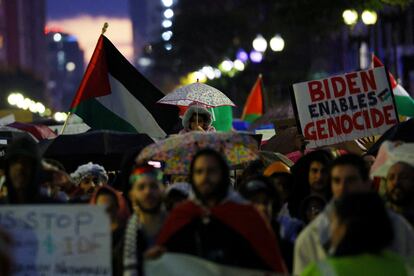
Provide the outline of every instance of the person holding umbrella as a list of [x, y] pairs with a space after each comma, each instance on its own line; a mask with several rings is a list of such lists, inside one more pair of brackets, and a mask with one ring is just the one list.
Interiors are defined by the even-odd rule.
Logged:
[[213, 132], [216, 130], [212, 125], [212, 116], [210, 112], [205, 108], [201, 106], [191, 105], [183, 115], [182, 124], [184, 129], [180, 131], [180, 135], [181, 134], [187, 133], [191, 131]]

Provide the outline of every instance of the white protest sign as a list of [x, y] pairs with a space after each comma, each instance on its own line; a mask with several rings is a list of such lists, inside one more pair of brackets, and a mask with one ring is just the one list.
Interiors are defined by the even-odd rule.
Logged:
[[145, 275], [158, 276], [195, 276], [193, 275], [202, 276], [225, 276], [229, 275], [246, 276], [267, 276], [278, 275], [271, 272], [239, 268], [222, 265], [189, 255], [174, 253], [165, 253], [158, 259], [149, 261], [145, 261]]
[[14, 262], [13, 275], [111, 275], [112, 271], [111, 264], [111, 237], [109, 223], [109, 219], [102, 206], [78, 205], [23, 205], [21, 206], [5, 206], [0, 208], [0, 227], [12, 236]]
[[306, 139], [310, 141], [308, 147], [313, 148], [326, 145], [330, 145], [363, 137], [367, 137], [382, 134], [392, 126], [398, 122], [398, 120], [393, 98], [392, 91], [389, 85], [386, 71], [384, 67], [377, 68], [344, 74], [323, 79], [299, 83], [293, 85], [293, 91], [295, 99], [297, 113], [301, 128], [302, 133]]

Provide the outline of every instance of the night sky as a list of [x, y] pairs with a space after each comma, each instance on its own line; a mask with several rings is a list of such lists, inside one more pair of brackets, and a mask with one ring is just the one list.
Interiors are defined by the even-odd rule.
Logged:
[[82, 14], [86, 14], [94, 16], [100, 16], [123, 17], [128, 17], [128, 0], [47, 0], [47, 18], [53, 20], [74, 17]]

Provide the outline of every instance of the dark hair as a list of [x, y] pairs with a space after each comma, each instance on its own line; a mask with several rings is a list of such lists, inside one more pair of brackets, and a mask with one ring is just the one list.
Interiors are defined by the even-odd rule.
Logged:
[[[309, 183], [309, 170], [312, 162], [318, 162], [322, 164], [327, 168], [333, 160], [333, 157], [331, 153], [325, 150], [317, 150], [307, 154], [298, 160], [291, 168], [291, 172], [294, 178], [294, 182], [290, 197], [288, 201], [289, 210], [292, 216], [299, 218], [300, 216], [300, 205], [305, 198], [311, 194], [311, 189]], [[327, 185], [324, 193], [328, 201], [331, 197], [331, 190], [330, 185]]]
[[308, 223], [309, 223], [308, 219], [307, 218], [306, 213], [310, 203], [313, 201], [317, 201], [321, 204], [322, 208], [323, 209], [327, 203], [325, 199], [320, 196], [314, 194], [305, 198], [302, 202], [300, 206], [300, 219], [305, 222]]
[[[253, 175], [255, 176], [251, 176], [247, 179], [243, 183], [240, 187], [239, 191], [241, 195], [247, 199], [248, 199], [252, 196], [257, 192], [261, 191], [265, 191], [267, 195], [275, 199], [277, 195], [277, 194], [276, 190], [271, 181], [268, 177], [261, 175]], [[264, 186], [259, 188], [252, 191], [248, 186], [248, 184], [252, 181], [257, 181], [261, 182], [265, 185]]]
[[230, 176], [229, 167], [227, 162], [225, 158], [218, 152], [212, 149], [207, 148], [199, 151], [195, 154], [192, 160], [190, 165], [189, 176], [189, 182], [192, 187], [194, 192], [199, 199], [201, 199], [200, 195], [197, 190], [194, 186], [193, 175], [194, 177], [194, 169], [195, 163], [198, 158], [202, 156], [210, 156], [216, 159], [217, 163], [221, 170], [222, 175], [221, 176], [221, 180], [222, 182], [217, 192], [217, 196], [224, 198], [226, 196], [228, 189], [231, 185], [230, 180]]
[[357, 155], [351, 154], [347, 154], [339, 157], [332, 162], [330, 169], [330, 175], [332, 171], [336, 166], [343, 166], [347, 165], [352, 166], [357, 169], [363, 181], [367, 181], [369, 178], [369, 171], [367, 167], [366, 163], [363, 159], [363, 158]]
[[346, 224], [346, 233], [336, 250], [335, 255], [340, 256], [354, 255], [366, 253], [378, 254], [392, 242], [394, 235], [392, 225], [383, 201], [377, 193], [371, 192], [367, 193], [356, 193], [347, 195], [343, 197], [335, 202], [335, 212], [340, 222]]

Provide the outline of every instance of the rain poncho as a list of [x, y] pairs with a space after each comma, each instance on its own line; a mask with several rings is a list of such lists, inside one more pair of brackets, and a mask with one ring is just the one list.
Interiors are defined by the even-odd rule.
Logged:
[[192, 105], [194, 106], [190, 106], [184, 114], [182, 120], [182, 124], [184, 128], [180, 133], [181, 134], [186, 133], [191, 131], [190, 126], [190, 121], [193, 115], [203, 116], [207, 121], [208, 129], [205, 131], [212, 132], [210, 131], [215, 131], [215, 129], [212, 125], [212, 116], [210, 112], [205, 108], [201, 106]]

